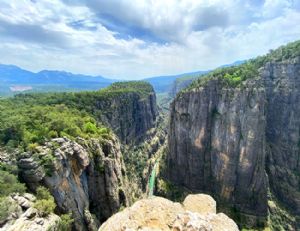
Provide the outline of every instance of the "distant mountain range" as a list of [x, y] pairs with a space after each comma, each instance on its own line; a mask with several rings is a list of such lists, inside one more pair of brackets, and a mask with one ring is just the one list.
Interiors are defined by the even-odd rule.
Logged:
[[[10, 65], [0, 64], [0, 96], [10, 96], [22, 92], [45, 92], [74, 91], [97, 90], [109, 86], [112, 82], [122, 81], [115, 79], [111, 79], [100, 76], [94, 76], [75, 74], [69, 72], [61, 71], [44, 70], [37, 73], [31, 72], [14, 65]], [[198, 72], [185, 73], [177, 75], [163, 76], [159, 76], [142, 79], [152, 84], [156, 92], [161, 93], [170, 91], [175, 80], [186, 76], [195, 77], [202, 75], [210, 71], [196, 71]], [[238, 61], [236, 62], [225, 66], [230, 66], [242, 63], [244, 61]]]
[[35, 73], [25, 70], [13, 65], [8, 65], [0, 64], [0, 95], [11, 95], [17, 92], [26, 91], [38, 92], [57, 91], [69, 91], [92, 90], [96, 90], [105, 87], [118, 80], [109, 79], [99, 76], [94, 77], [86, 75], [74, 74], [68, 72], [62, 71], [52, 71], [44, 70], [40, 72]]

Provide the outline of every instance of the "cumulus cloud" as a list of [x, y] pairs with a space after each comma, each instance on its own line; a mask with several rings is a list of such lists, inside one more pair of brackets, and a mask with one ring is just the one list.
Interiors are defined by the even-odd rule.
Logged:
[[143, 0], [46, 0], [42, 1], [24, 0], [2, 0], [0, 4], [0, 63], [7, 63], [16, 64], [31, 70], [52, 69], [60, 69], [79, 73], [101, 75], [117, 78], [135, 79], [149, 76], [181, 73], [185, 72], [210, 69], [223, 64], [253, 57], [264, 53], [283, 44], [300, 38], [300, 6], [297, 0], [189, 0]]

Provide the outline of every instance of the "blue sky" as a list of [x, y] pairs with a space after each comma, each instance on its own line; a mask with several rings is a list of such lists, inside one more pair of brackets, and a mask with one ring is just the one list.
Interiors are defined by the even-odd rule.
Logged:
[[162, 0], [0, 0], [0, 63], [18, 65], [28, 70], [37, 71], [44, 69], [64, 70], [79, 73], [105, 76], [114, 78], [135, 79], [152, 76], [175, 74], [210, 69], [225, 64], [257, 56], [288, 42], [300, 39], [300, 0]]

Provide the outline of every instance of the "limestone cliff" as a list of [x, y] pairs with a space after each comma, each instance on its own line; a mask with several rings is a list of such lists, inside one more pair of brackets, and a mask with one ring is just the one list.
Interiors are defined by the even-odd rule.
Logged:
[[[266, 114], [266, 136], [267, 148], [266, 169], [268, 174], [271, 190], [275, 195], [279, 201], [286, 205], [291, 213], [298, 216], [300, 215], [300, 126], [300, 56], [291, 60], [279, 62], [268, 63], [262, 70], [262, 80], [266, 90], [266, 102], [265, 106]], [[298, 225], [300, 228], [300, 220], [298, 220]]]
[[[21, 177], [33, 191], [40, 185], [46, 186], [54, 197], [56, 203], [60, 212], [65, 213], [71, 212], [75, 221], [74, 226], [76, 230], [94, 230], [98, 222], [102, 222], [118, 210], [122, 206], [127, 206], [127, 198], [125, 190], [126, 179], [124, 166], [120, 151], [120, 145], [115, 137], [110, 140], [100, 140], [94, 139], [88, 140], [78, 139], [77, 142], [64, 138], [58, 138], [52, 140], [44, 145], [36, 148], [35, 153], [26, 152], [21, 154], [18, 161]], [[97, 219], [91, 219], [91, 213], [95, 215]]]
[[152, 197], [148, 199], [144, 199], [137, 202], [132, 206], [116, 214], [110, 218], [100, 227], [99, 231], [121, 231], [125, 230], [154, 231], [158, 230], [163, 231], [196, 231], [200, 230], [215, 231], [238, 231], [237, 225], [228, 217], [225, 214], [221, 213], [216, 214], [216, 202], [209, 195], [200, 194], [198, 195], [190, 195], [184, 200], [183, 204], [173, 202], [160, 197]]
[[171, 114], [169, 136], [168, 178], [172, 181], [193, 191], [209, 192], [216, 196], [221, 202], [232, 205], [240, 212], [259, 217], [267, 217], [267, 180], [264, 167], [265, 153], [265, 138], [264, 133], [265, 129], [264, 108], [264, 90], [254, 86], [249, 83], [242, 89], [223, 89], [217, 80], [212, 80], [200, 89], [185, 93], [174, 101], [171, 106]]
[[[266, 224], [268, 213], [268, 189], [275, 195], [276, 200], [282, 203], [287, 210], [295, 216], [300, 216], [299, 164], [300, 116], [300, 56], [295, 56], [300, 50], [299, 41], [289, 46], [280, 48], [269, 55], [250, 62], [241, 67], [234, 67], [227, 72], [217, 71], [207, 78], [178, 95], [171, 106], [171, 114], [169, 132], [169, 151], [167, 157], [167, 178], [172, 182], [195, 192], [207, 192], [213, 194], [221, 204], [222, 207], [229, 208], [236, 214], [236, 219], [245, 226], [253, 226]], [[253, 74], [248, 79], [248, 73]]]
[[102, 112], [101, 113], [100, 120], [105, 122], [110, 125], [113, 130], [117, 134], [121, 141], [127, 144], [136, 143], [142, 141], [146, 134], [146, 132], [154, 126], [157, 116], [156, 96], [154, 92], [149, 93], [147, 96], [141, 97], [136, 91], [131, 93], [122, 94], [107, 101], [100, 100], [95, 102], [95, 107]]

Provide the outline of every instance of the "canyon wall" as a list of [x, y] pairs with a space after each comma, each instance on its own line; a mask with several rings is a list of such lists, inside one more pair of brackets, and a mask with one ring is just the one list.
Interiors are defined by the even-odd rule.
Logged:
[[295, 216], [299, 215], [300, 192], [299, 187], [299, 160], [300, 84], [300, 64], [299, 57], [286, 60], [269, 62], [259, 69], [257, 76], [242, 82], [239, 86], [224, 86], [223, 81], [217, 77], [209, 79], [201, 85], [180, 93], [171, 104], [171, 114], [169, 132], [169, 151], [167, 157], [167, 178], [175, 184], [186, 188], [194, 192], [204, 192], [212, 194], [226, 208], [230, 208], [241, 222], [250, 226], [258, 226], [266, 223], [268, 214], [268, 190]]

